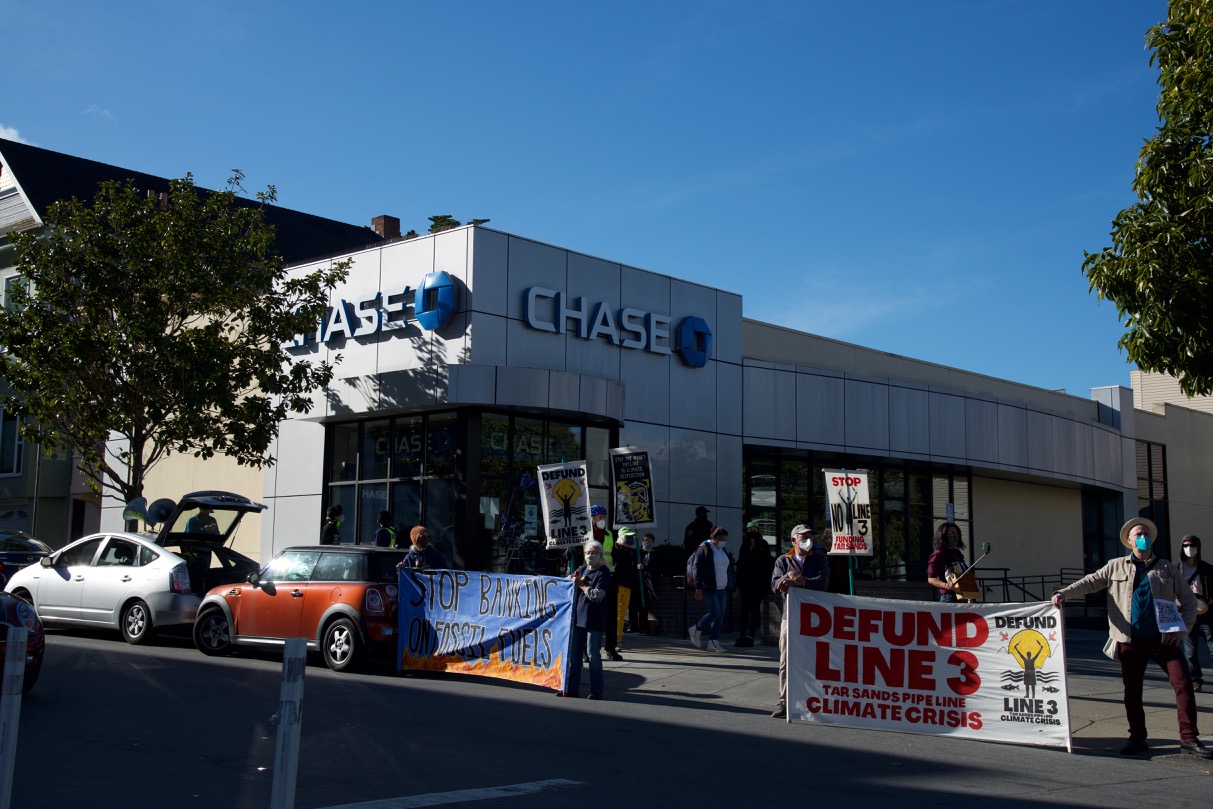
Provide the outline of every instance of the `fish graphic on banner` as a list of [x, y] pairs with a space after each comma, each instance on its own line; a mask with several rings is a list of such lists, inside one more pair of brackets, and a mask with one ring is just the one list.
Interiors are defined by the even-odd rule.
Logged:
[[587, 465], [584, 460], [568, 463], [544, 465], [537, 467], [541, 489], [541, 504], [549, 549], [579, 545], [590, 536], [590, 503], [588, 485]]

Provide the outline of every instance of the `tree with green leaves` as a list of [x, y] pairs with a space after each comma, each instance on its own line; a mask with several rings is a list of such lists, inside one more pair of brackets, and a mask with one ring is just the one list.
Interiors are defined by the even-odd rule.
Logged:
[[1176, 376], [1184, 393], [1190, 396], [1213, 393], [1213, 133], [1213, 0], [1171, 0], [1167, 20], [1149, 30], [1147, 42], [1152, 51], [1151, 64], [1158, 66], [1160, 91], [1157, 108], [1161, 126], [1140, 152], [1133, 187], [1139, 202], [1119, 213], [1113, 221], [1112, 245], [1097, 253], [1087, 253], [1082, 268], [1094, 292], [1114, 303], [1128, 330], [1118, 343], [1140, 369]]
[[334, 372], [330, 363], [291, 358], [284, 348], [295, 335], [312, 330], [327, 310], [328, 293], [347, 275], [348, 261], [302, 275], [287, 274], [282, 257], [273, 248], [274, 228], [265, 222], [263, 207], [277, 199], [273, 186], [256, 195], [259, 205], [238, 197], [242, 173], [235, 171], [224, 192], [197, 190], [191, 176], [171, 182], [168, 194], [150, 194], [129, 183], [104, 182], [91, 205], [72, 198], [50, 206], [43, 231], [16, 235], [17, 270], [27, 283], [11, 287], [8, 307], [0, 313], [1, 374], [10, 389], [3, 406], [22, 416], [22, 437], [48, 451], [72, 451], [79, 469], [99, 491], [108, 490], [127, 502], [142, 495], [146, 473], [170, 453], [187, 453], [204, 460], [222, 452], [242, 465], [260, 467], [275, 461], [267, 452], [280, 424], [290, 413], [306, 413], [312, 405], [311, 392], [328, 384]]

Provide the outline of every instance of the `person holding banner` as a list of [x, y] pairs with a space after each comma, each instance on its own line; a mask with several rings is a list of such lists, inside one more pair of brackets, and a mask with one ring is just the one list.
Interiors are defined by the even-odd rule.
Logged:
[[575, 586], [573, 612], [573, 623], [565, 684], [566, 690], [556, 692], [559, 697], [577, 697], [579, 692], [583, 655], [588, 653], [590, 676], [590, 700], [602, 700], [604, 692], [604, 676], [601, 652], [605, 630], [614, 619], [609, 598], [613, 578], [604, 561], [604, 550], [602, 544], [594, 540], [588, 540], [583, 546], [586, 565], [576, 570], [572, 577]]
[[934, 551], [928, 559], [927, 568], [927, 582], [938, 589], [940, 602], [957, 602], [960, 589], [959, 577], [965, 571], [965, 562], [962, 550], [964, 546], [959, 526], [951, 522], [944, 522], [937, 528], [934, 538]]
[[792, 588], [802, 588], [824, 592], [828, 582], [829, 569], [825, 554], [816, 550], [812, 531], [807, 525], [799, 524], [793, 528], [790, 535], [793, 545], [791, 550], [778, 558], [775, 562], [771, 578], [771, 589], [781, 597], [782, 614], [779, 639], [780, 660], [779, 667], [779, 700], [775, 709], [770, 715], [774, 718], [787, 718], [787, 707], [788, 626], [787, 593]]
[[[1203, 758], [1213, 758], [1213, 748], [1205, 747], [1198, 737], [1196, 701], [1188, 670], [1179, 647], [1183, 637], [1196, 619], [1196, 599], [1174, 564], [1153, 554], [1152, 546], [1159, 533], [1151, 520], [1138, 517], [1129, 520], [1121, 527], [1120, 540], [1132, 553], [1109, 562], [1099, 570], [1058, 591], [1052, 598], [1053, 607], [1060, 609], [1066, 599], [1106, 589], [1109, 626], [1109, 656], [1120, 661], [1124, 691], [1124, 701], [1129, 727], [1129, 740], [1119, 752], [1123, 755], [1135, 755], [1148, 749], [1143, 697], [1144, 675], [1149, 662], [1156, 662], [1167, 675], [1175, 694], [1181, 751]], [[1183, 615], [1179, 631], [1168, 630], [1160, 616], [1173, 611], [1177, 601]]]
[[418, 525], [412, 528], [410, 535], [412, 545], [402, 561], [396, 566], [400, 568], [427, 569], [446, 569], [447, 565], [444, 556], [430, 544], [430, 535], [426, 527]]
[[719, 645], [719, 638], [723, 623], [728, 594], [733, 590], [735, 568], [733, 558], [726, 548], [728, 533], [723, 527], [716, 527], [712, 531], [709, 539], [699, 546], [693, 557], [695, 600], [704, 602], [708, 612], [699, 621], [688, 628], [688, 633], [693, 646], [700, 648], [702, 632], [710, 632], [707, 649], [719, 653], [726, 651]]

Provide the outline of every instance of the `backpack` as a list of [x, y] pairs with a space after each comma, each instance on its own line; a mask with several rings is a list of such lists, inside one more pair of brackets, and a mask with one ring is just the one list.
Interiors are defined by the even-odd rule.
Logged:
[[695, 579], [696, 556], [702, 548], [701, 544], [688, 558], [686, 564], [686, 570], [685, 574], [686, 584], [687, 588], [694, 588], [696, 584]]

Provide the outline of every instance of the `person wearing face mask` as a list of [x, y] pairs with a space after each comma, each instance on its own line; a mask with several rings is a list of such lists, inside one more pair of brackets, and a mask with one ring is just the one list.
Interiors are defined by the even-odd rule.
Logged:
[[[633, 529], [623, 525], [616, 530], [617, 537], [614, 549], [614, 567], [612, 571], [618, 595], [617, 600], [617, 614], [616, 637], [622, 636], [626, 621], [638, 608], [640, 601], [638, 561], [635, 545], [636, 535]], [[637, 624], [634, 620], [631, 626], [634, 632]]]
[[445, 559], [441, 552], [432, 546], [429, 531], [423, 526], [414, 526], [410, 533], [411, 546], [404, 558], [396, 567], [400, 568], [427, 569], [446, 569]]
[[771, 589], [780, 596], [782, 616], [779, 639], [780, 660], [779, 667], [779, 701], [771, 716], [775, 718], [786, 718], [787, 672], [788, 653], [787, 648], [788, 621], [787, 594], [789, 590], [796, 587], [819, 591], [826, 590], [829, 570], [825, 554], [816, 549], [811, 528], [800, 523], [792, 529], [790, 536], [793, 546], [789, 553], [780, 556], [775, 562], [771, 577]]
[[588, 653], [590, 680], [589, 700], [602, 700], [604, 693], [604, 677], [601, 652], [605, 630], [613, 618], [609, 596], [612, 576], [604, 561], [604, 549], [601, 543], [591, 539], [586, 542], [583, 547], [586, 564], [575, 571], [571, 578], [574, 584], [573, 624], [564, 691], [557, 691], [557, 697], [578, 697], [584, 655]]
[[1199, 537], [1190, 534], [1183, 537], [1180, 575], [1188, 584], [1197, 600], [1197, 616], [1189, 634], [1183, 641], [1182, 647], [1192, 681], [1194, 691], [1199, 692], [1203, 691], [1203, 673], [1199, 661], [1199, 644], [1202, 637], [1211, 660], [1213, 660], [1213, 612], [1209, 609], [1213, 591], [1213, 565], [1201, 559], [1201, 541]]
[[647, 532], [642, 536], [637, 566], [640, 583], [644, 593], [643, 604], [638, 607], [636, 616], [633, 620], [633, 627], [643, 634], [651, 634], [649, 628], [650, 608], [658, 599], [652, 577], [648, 572], [652, 561], [653, 551], [655, 544], [655, 537], [653, 533]]
[[[612, 532], [607, 529], [607, 509], [601, 505], [591, 505], [592, 538], [603, 546], [603, 552], [604, 564], [608, 570], [613, 570], [613, 554], [615, 538]], [[623, 661], [619, 646], [618, 631], [614, 622], [609, 622], [605, 634], [605, 642], [608, 657], [614, 661]], [[618, 590], [613, 576], [611, 590], [608, 597], [611, 603], [616, 603], [618, 599]]]
[[1120, 540], [1132, 553], [1111, 561], [1099, 569], [1057, 592], [1052, 598], [1053, 607], [1060, 609], [1066, 599], [1106, 589], [1109, 626], [1109, 656], [1119, 660], [1124, 688], [1124, 701], [1129, 727], [1129, 740], [1119, 752], [1123, 755], [1136, 755], [1148, 749], [1143, 699], [1143, 681], [1148, 662], [1156, 662], [1167, 675], [1175, 694], [1181, 751], [1207, 759], [1213, 757], [1213, 748], [1205, 747], [1198, 737], [1196, 701], [1188, 669], [1179, 647], [1184, 633], [1160, 633], [1154, 600], [1178, 602], [1185, 627], [1193, 627], [1196, 613], [1196, 598], [1174, 564], [1153, 554], [1152, 546], [1159, 533], [1150, 519], [1132, 518], [1121, 527]]
[[709, 632], [709, 639], [705, 647], [710, 651], [721, 653], [725, 651], [718, 642], [723, 623], [728, 594], [733, 590], [735, 568], [733, 558], [726, 548], [729, 533], [723, 527], [715, 527], [711, 533], [710, 538], [699, 546], [693, 558], [695, 600], [703, 602], [709, 611], [698, 621], [687, 629], [693, 647], [700, 648], [703, 632]]
[[343, 512], [343, 507], [339, 504], [334, 504], [327, 509], [326, 514], [326, 519], [322, 525], [319, 544], [324, 545], [336, 545], [341, 544], [341, 539], [339, 529], [342, 520]]
[[927, 562], [927, 582], [938, 589], [939, 602], [957, 602], [960, 588], [959, 578], [965, 569], [965, 560], [962, 550], [964, 546], [959, 526], [951, 522], [943, 522], [937, 529], [934, 536], [934, 550]]

